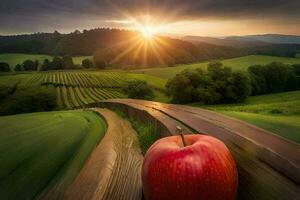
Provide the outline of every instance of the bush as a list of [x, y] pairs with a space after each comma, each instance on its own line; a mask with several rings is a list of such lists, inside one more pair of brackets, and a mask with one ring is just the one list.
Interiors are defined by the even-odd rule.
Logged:
[[138, 81], [133, 81], [128, 83], [128, 84], [123, 87], [123, 91], [127, 94], [129, 98], [138, 99], [146, 99], [150, 100], [154, 98], [154, 94], [151, 88], [147, 83], [146, 81], [136, 80]]
[[8, 63], [2, 62], [0, 62], [0, 71], [5, 72], [6, 72], [10, 71], [10, 67]]
[[93, 68], [94, 65], [92, 60], [88, 59], [84, 59], [82, 62], [82, 66], [85, 68]]
[[62, 68], [65, 69], [74, 69], [75, 67], [73, 60], [71, 56], [63, 56], [62, 59]]
[[178, 74], [173, 78], [168, 80], [166, 86], [167, 90], [167, 94], [171, 97], [173, 102], [178, 103], [184, 103], [201, 102], [206, 104], [221, 103], [241, 102], [245, 100], [249, 95], [251, 90], [250, 80], [246, 73], [240, 72], [232, 72], [231, 68], [225, 67], [220, 63], [212, 63], [208, 65], [208, 70], [205, 72], [200, 69], [195, 70], [191, 71], [190, 70], [186, 70]]
[[9, 115], [23, 113], [38, 112], [55, 110], [56, 108], [56, 96], [55, 89], [52, 87], [34, 87], [30, 88], [24, 89], [19, 89], [13, 94], [9, 96], [2, 102], [1, 109], [1, 115]]
[[38, 65], [39, 65], [38, 61], [26, 60], [25, 60], [22, 65], [23, 69], [26, 71], [36, 71], [38, 69]]
[[14, 93], [17, 87], [17, 84], [10, 86], [4, 85], [0, 85], [0, 102], [3, 102], [1, 101], [5, 100], [6, 97]]
[[22, 65], [21, 64], [17, 64], [14, 69], [16, 71], [24, 71], [24, 69]]

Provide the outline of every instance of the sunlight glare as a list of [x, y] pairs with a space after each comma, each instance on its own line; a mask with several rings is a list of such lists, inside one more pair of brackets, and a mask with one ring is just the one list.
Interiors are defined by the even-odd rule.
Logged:
[[142, 26], [138, 29], [141, 29], [139, 30], [142, 34], [145, 39], [149, 40], [153, 38], [156, 33], [155, 28], [151, 27], [153, 26], [145, 25], [147, 26]]

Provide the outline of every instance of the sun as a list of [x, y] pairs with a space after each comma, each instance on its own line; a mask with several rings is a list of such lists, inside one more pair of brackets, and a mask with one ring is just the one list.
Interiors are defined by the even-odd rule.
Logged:
[[139, 30], [144, 38], [144, 39], [149, 40], [150, 40], [155, 36], [156, 32], [155, 28], [149, 25], [144, 25], [146, 26], [141, 26], [140, 25]]

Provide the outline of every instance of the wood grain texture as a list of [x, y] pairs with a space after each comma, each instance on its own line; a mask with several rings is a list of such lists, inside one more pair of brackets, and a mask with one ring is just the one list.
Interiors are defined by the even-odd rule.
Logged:
[[65, 193], [64, 199], [79, 199], [81, 200], [86, 199], [115, 200], [141, 200], [142, 196], [141, 167], [143, 158], [139, 146], [136, 132], [134, 131], [129, 122], [121, 118], [111, 111], [104, 109], [94, 109], [94, 111], [99, 112], [105, 119], [107, 121], [108, 127], [107, 133], [100, 143], [92, 153], [82, 170], [75, 180]]
[[[110, 107], [117, 106], [127, 110], [127, 112], [138, 112], [135, 110], [141, 110], [145, 113], [155, 118], [158, 114], [168, 116], [167, 120], [159, 120], [169, 131], [170, 136], [175, 129], [171, 127], [176, 123], [169, 121], [179, 122], [201, 133], [213, 136], [223, 141], [229, 148], [237, 163], [239, 171], [239, 184], [238, 199], [251, 199], [298, 200], [300, 195], [300, 145], [287, 140], [257, 127], [236, 119], [230, 118], [214, 112], [192, 107], [179, 105], [166, 104], [148, 101], [127, 99], [117, 99], [103, 102], [102, 106], [106, 105]], [[153, 115], [149, 109], [158, 111]]]

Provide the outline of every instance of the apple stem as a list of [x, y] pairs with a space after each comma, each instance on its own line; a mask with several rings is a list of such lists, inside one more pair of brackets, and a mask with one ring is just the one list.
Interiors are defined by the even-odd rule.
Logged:
[[183, 143], [184, 148], [186, 145], [184, 137], [185, 136], [181, 133], [180, 135]]

